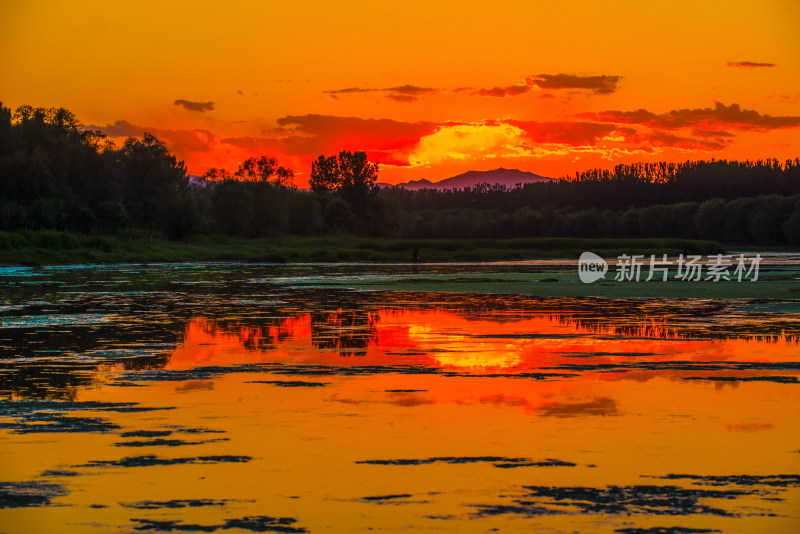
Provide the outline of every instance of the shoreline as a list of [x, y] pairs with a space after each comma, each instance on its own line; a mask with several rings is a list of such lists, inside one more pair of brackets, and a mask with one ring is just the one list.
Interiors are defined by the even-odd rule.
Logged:
[[[590, 251], [605, 257], [615, 257], [621, 254], [667, 254], [671, 256], [685, 252], [704, 255], [720, 253], [732, 248], [717, 242], [685, 239], [531, 238], [501, 239], [411, 239], [363, 238], [346, 235], [314, 236], [286, 236], [247, 239], [224, 236], [201, 236], [188, 241], [171, 241], [161, 238], [138, 238], [131, 240], [117, 236], [95, 236], [55, 232], [5, 234], [6, 240], [0, 240], [0, 266], [40, 266], [74, 264], [211, 262], [316, 263], [358, 262], [363, 263], [440, 263], [516, 261], [554, 259], [576, 261], [582, 252]], [[419, 249], [419, 262], [413, 262], [414, 249]]]

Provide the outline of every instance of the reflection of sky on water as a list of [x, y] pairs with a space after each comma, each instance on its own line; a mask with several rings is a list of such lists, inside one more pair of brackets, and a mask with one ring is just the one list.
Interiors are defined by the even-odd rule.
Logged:
[[227, 324], [196, 317], [188, 323], [182, 344], [170, 356], [168, 368], [213, 364], [267, 362], [339, 366], [419, 366], [470, 371], [474, 374], [501, 372], [516, 373], [531, 371], [598, 370], [606, 374], [648, 370], [661, 375], [677, 370], [692, 372], [693, 365], [706, 372], [710, 368], [702, 362], [719, 362], [719, 371], [733, 370], [751, 374], [763, 363], [766, 372], [772, 363], [791, 362], [799, 349], [795, 339], [779, 336], [765, 340], [744, 338], [712, 339], [682, 337], [666, 326], [653, 321], [623, 328], [582, 323], [573, 316], [514, 312], [479, 316], [438, 309], [390, 309], [363, 312], [339, 310], [327, 313], [301, 314], [266, 327]]
[[63, 271], [70, 293], [19, 286], [0, 310], [0, 358], [0, 388], [10, 401], [0, 401], [0, 506], [0, 523], [7, 532], [53, 531], [74, 532], [303, 532], [375, 529], [397, 530], [645, 532], [676, 527], [744, 532], [792, 532], [797, 525], [800, 499], [800, 395], [796, 313], [788, 301], [546, 298], [398, 292], [358, 293], [247, 284], [253, 273], [215, 278], [200, 269], [177, 269], [189, 284], [159, 270], [146, 281], [132, 283], [148, 269], [137, 267], [131, 271], [101, 270], [125, 281], [92, 278], [91, 270]]

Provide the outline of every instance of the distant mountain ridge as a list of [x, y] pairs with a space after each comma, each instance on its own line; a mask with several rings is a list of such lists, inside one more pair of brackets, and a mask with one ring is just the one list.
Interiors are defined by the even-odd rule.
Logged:
[[[556, 181], [555, 179], [538, 175], [534, 173], [515, 169], [498, 168], [493, 170], [485, 171], [470, 171], [436, 182], [432, 182], [426, 179], [414, 180], [396, 185], [410, 190], [429, 189], [457, 189], [474, 186], [481, 183], [497, 184], [512, 188], [519, 184]], [[383, 187], [392, 187], [392, 184], [378, 183]]]

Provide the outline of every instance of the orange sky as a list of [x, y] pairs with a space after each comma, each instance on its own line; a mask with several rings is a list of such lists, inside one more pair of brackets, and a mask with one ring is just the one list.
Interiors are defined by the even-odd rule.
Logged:
[[305, 185], [312, 157], [345, 149], [366, 151], [381, 164], [379, 181], [394, 183], [423, 177], [436, 181], [470, 169], [517, 168], [556, 177], [593, 167], [632, 162], [708, 158], [797, 158], [800, 138], [800, 3], [795, 1], [653, 2], [379, 2], [154, 2], [125, 2], [5, 0], [0, 6], [0, 100], [5, 105], [63, 106], [73, 111], [83, 123], [119, 137], [150, 131], [166, 142], [195, 175], [215, 166], [231, 169], [251, 155], [271, 155], [296, 171], [296, 183]]

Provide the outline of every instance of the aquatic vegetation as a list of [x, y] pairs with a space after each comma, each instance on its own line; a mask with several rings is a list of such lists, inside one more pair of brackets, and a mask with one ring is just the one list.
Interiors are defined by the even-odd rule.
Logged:
[[175, 458], [163, 458], [152, 455], [146, 455], [134, 457], [126, 457], [119, 460], [92, 461], [88, 464], [77, 466], [75, 467], [137, 467], [156, 466], [198, 464], [226, 463], [235, 463], [248, 462], [253, 459], [249, 456], [243, 456], [221, 455]]
[[726, 516], [734, 515], [730, 512], [704, 503], [705, 499], [733, 499], [751, 492], [740, 490], [709, 490], [689, 489], [673, 486], [635, 485], [637, 486], [610, 486], [602, 488], [582, 487], [566, 487], [524, 486], [528, 493], [514, 499], [514, 505], [478, 505], [477, 515], [518, 514], [533, 516], [554, 513], [587, 513], [663, 515], [685, 515], [696, 514]]
[[438, 457], [419, 459], [398, 459], [376, 460], [365, 460], [357, 461], [358, 464], [402, 466], [413, 465], [423, 465], [439, 463], [450, 464], [487, 463], [491, 463], [496, 467], [501, 468], [524, 467], [543, 467], [564, 466], [575, 467], [575, 463], [554, 459], [547, 459], [543, 461], [534, 461], [528, 458], [514, 458], [490, 456], [479, 456], [477, 457]]
[[172, 430], [139, 430], [137, 431], [133, 431], [123, 432], [118, 435], [121, 437], [143, 437], [147, 438], [162, 437], [168, 436], [172, 434]]
[[275, 380], [271, 381], [261, 380], [255, 381], [248, 381], [245, 383], [258, 383], [269, 384], [281, 387], [322, 387], [327, 385], [326, 383], [318, 382], [296, 381], [285, 381]]
[[395, 501], [399, 499], [407, 499], [413, 496], [410, 494], [394, 494], [392, 495], [370, 496], [363, 497], [364, 501], [372, 502], [376, 502]]
[[131, 503], [120, 503], [123, 507], [138, 509], [177, 509], [190, 507], [223, 506], [232, 501], [228, 499], [219, 500], [209, 499], [175, 499], [167, 501], [152, 501], [148, 500]]
[[705, 475], [705, 476], [682, 474], [670, 474], [662, 477], [654, 477], [670, 480], [690, 480], [696, 484], [714, 486], [736, 485], [743, 486], [759, 486], [790, 487], [800, 487], [800, 475], [766, 475], [762, 476], [750, 475], [716, 476]]
[[266, 516], [250, 516], [236, 519], [229, 519], [218, 525], [207, 525], [189, 524], [178, 521], [162, 521], [142, 519], [130, 519], [138, 524], [133, 530], [146, 530], [158, 532], [172, 532], [176, 531], [189, 532], [212, 532], [229, 529], [240, 529], [255, 532], [300, 533], [307, 532], [306, 528], [290, 526], [298, 521], [293, 518], [281, 517], [277, 518]]
[[68, 494], [66, 490], [63, 486], [56, 484], [44, 483], [33, 481], [27, 482], [0, 482], [0, 508], [12, 508], [45, 506], [51, 504], [52, 499]]
[[613, 532], [623, 534], [699, 534], [721, 532], [721, 530], [700, 528], [682, 527], [656, 527], [642, 528], [630, 527], [617, 529]]
[[0, 429], [8, 429], [20, 434], [31, 433], [81, 432], [83, 433], [109, 432], [121, 428], [104, 418], [94, 417], [72, 416], [68, 413], [78, 411], [95, 411], [125, 413], [134, 413], [161, 410], [168, 410], [172, 407], [145, 407], [135, 403], [72, 402], [74, 403], [46, 401], [0, 401], [0, 418], [10, 418], [14, 421], [6, 422], [0, 421]]
[[114, 443], [114, 446], [121, 447], [142, 447], [165, 446], [171, 447], [189, 445], [198, 445], [223, 441], [228, 441], [229, 438], [222, 438], [198, 441], [187, 441], [179, 439], [170, 439], [156, 438], [156, 439], [119, 442]]

